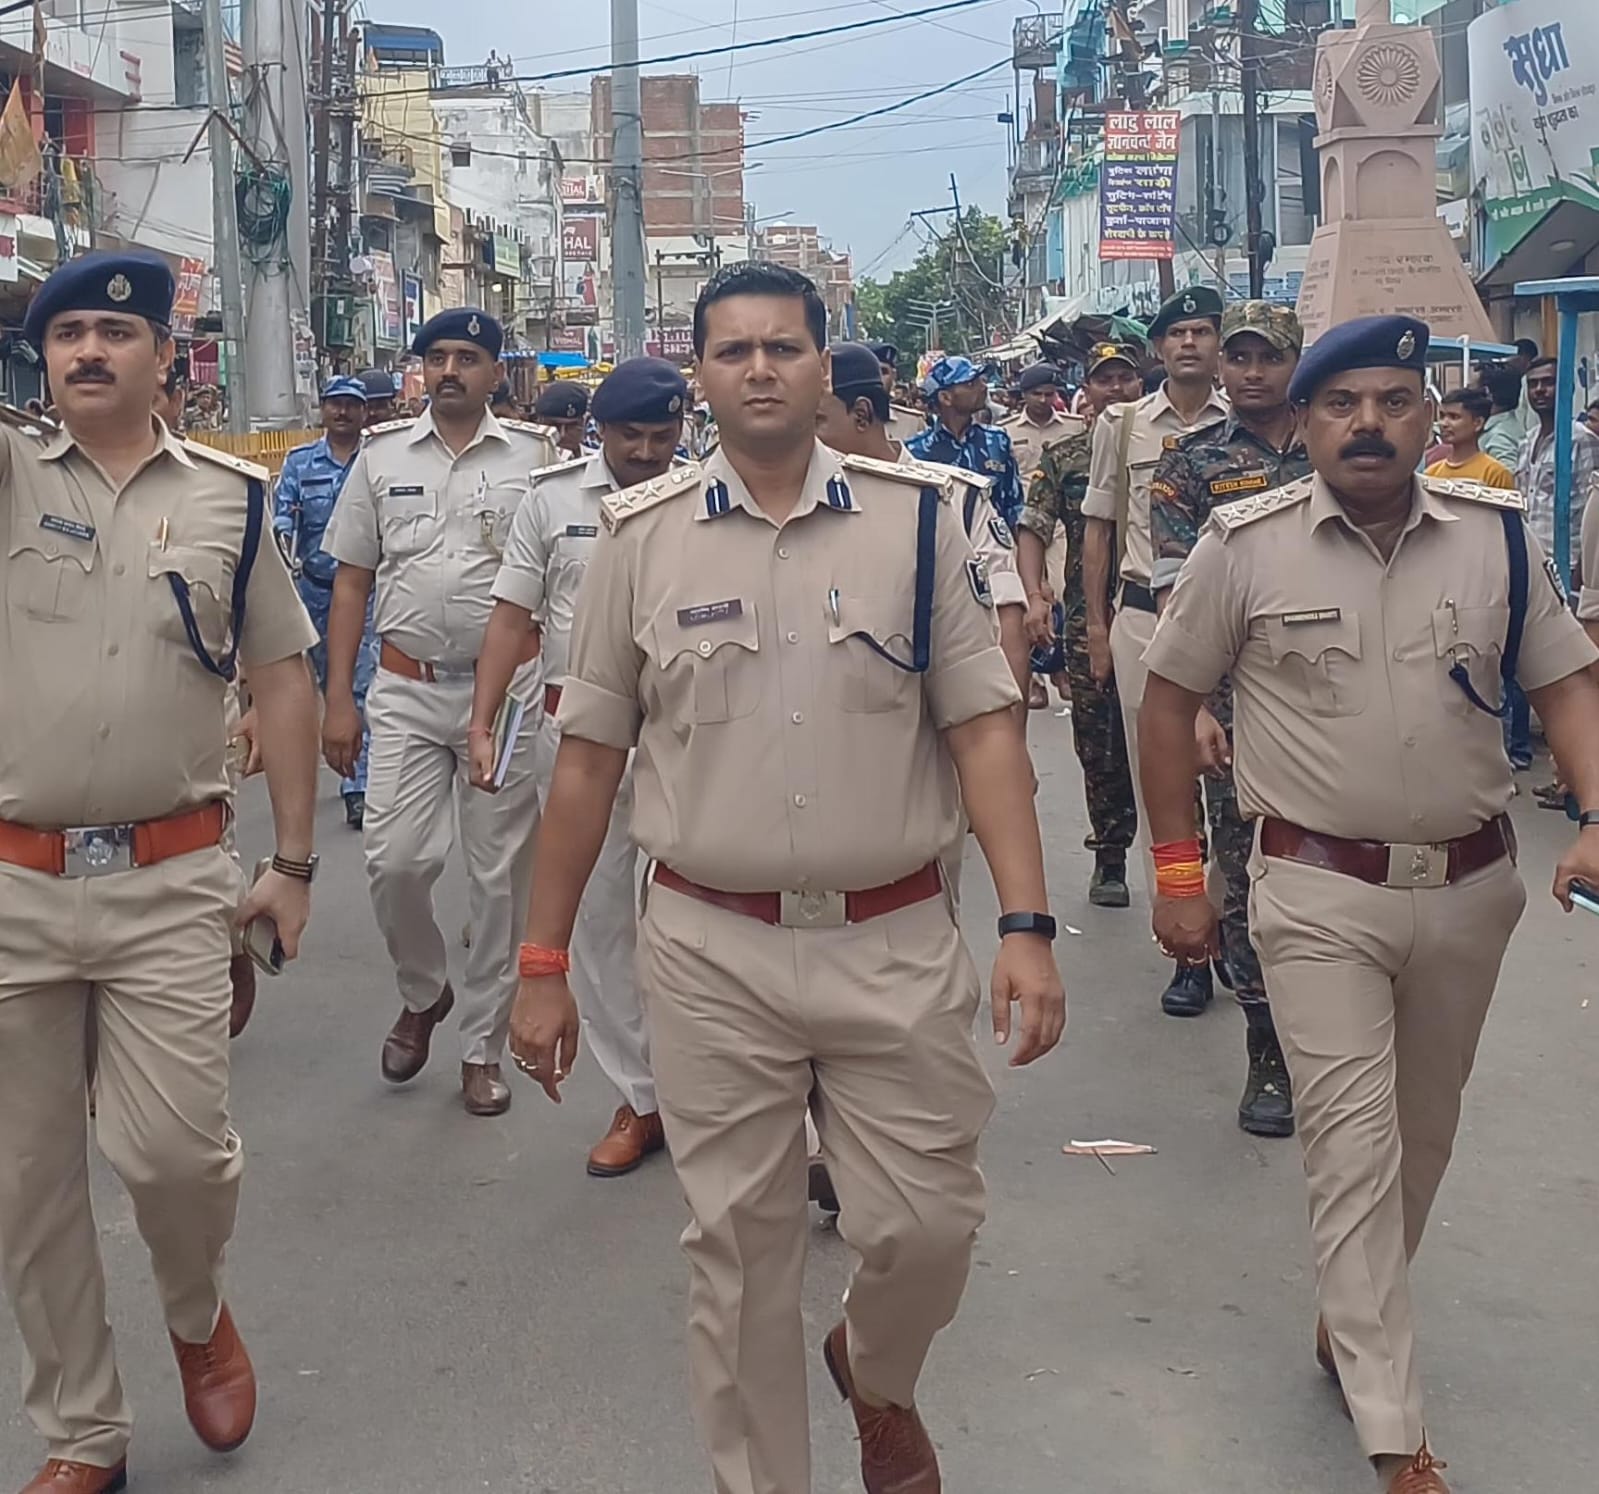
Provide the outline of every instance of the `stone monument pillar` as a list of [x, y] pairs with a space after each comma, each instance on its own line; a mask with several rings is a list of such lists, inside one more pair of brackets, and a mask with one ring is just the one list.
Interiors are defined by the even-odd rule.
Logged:
[[1435, 158], [1441, 78], [1434, 40], [1427, 28], [1392, 24], [1388, 0], [1358, 0], [1355, 28], [1320, 33], [1313, 82], [1323, 217], [1310, 245], [1297, 308], [1309, 342], [1336, 324], [1368, 314], [1405, 313], [1427, 321], [1436, 335], [1494, 340], [1491, 325], [1443, 220], [1436, 215]]

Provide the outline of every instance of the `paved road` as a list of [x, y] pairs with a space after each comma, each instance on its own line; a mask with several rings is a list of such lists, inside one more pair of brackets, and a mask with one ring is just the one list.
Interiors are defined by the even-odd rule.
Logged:
[[[123, 1371], [139, 1413], [132, 1488], [145, 1494], [467, 1494], [703, 1494], [708, 1487], [687, 1405], [681, 1353], [686, 1271], [675, 1245], [685, 1210], [664, 1159], [627, 1181], [592, 1182], [581, 1164], [614, 1104], [592, 1065], [583, 1066], [558, 1111], [524, 1084], [507, 1119], [471, 1120], [459, 1109], [451, 1044], [413, 1086], [392, 1090], [378, 1077], [377, 1048], [397, 1006], [352, 836], [342, 829], [330, 779], [321, 818], [324, 871], [308, 955], [292, 975], [269, 989], [236, 1055], [236, 1114], [250, 1160], [229, 1291], [261, 1376], [262, 1411], [254, 1439], [233, 1459], [214, 1459], [188, 1433], [142, 1247], [115, 1180], [101, 1176], [98, 1201]], [[1196, 1023], [1162, 1018], [1155, 999], [1163, 974], [1141, 903], [1123, 914], [1088, 908], [1079, 780], [1064, 720], [1033, 718], [1056, 908], [1074, 1015], [1063, 1052], [1019, 1075], [993, 1063], [1000, 1101], [984, 1152], [994, 1202], [963, 1314], [937, 1347], [921, 1396], [953, 1494], [1214, 1494], [1251, 1488], [1283, 1494], [1363, 1494], [1372, 1487], [1348, 1427], [1311, 1359], [1312, 1288], [1297, 1145], [1254, 1141], [1235, 1129], [1242, 1021], [1224, 1004]], [[1592, 1004], [1599, 923], [1561, 916], [1544, 891], [1563, 824], [1529, 806], [1518, 811], [1533, 894], [1490, 1025], [1454, 1167], [1421, 1260], [1419, 1306], [1433, 1438], [1461, 1494], [1591, 1488], [1593, 1408], [1598, 1391], [1593, 1074], [1599, 1071], [1599, 1000]], [[814, 1364], [811, 1382], [817, 1494], [857, 1490], [847, 1419]], [[848, 1266], [844, 1244], [817, 1218], [805, 1304], [812, 1342], [831, 1324]], [[0, 1405], [0, 1490], [21, 1485], [39, 1452], [9, 1376]], [[1059, 1153], [1066, 1139], [1109, 1135], [1157, 1144], [1159, 1156], [1103, 1167]], [[992, 958], [992, 892], [969, 866], [967, 913], [980, 964]], [[246, 854], [268, 842], [259, 793], [244, 809]], [[463, 895], [453, 879], [444, 892], [447, 926], [460, 927]], [[0, 1357], [16, 1359], [10, 1318], [0, 1319]]]

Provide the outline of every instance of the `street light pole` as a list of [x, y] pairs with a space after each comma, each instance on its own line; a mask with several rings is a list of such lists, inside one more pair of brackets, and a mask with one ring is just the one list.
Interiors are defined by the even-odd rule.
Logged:
[[611, 0], [612, 105], [614, 214], [611, 234], [616, 353], [618, 361], [643, 354], [646, 336], [645, 228], [642, 187], [642, 112], [639, 61], [638, 0]]

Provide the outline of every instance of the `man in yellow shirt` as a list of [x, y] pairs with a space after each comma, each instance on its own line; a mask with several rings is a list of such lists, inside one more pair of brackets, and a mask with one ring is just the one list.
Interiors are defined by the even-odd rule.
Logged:
[[1492, 402], [1484, 391], [1474, 388], [1461, 388], [1446, 394], [1440, 402], [1438, 425], [1441, 438], [1450, 448], [1450, 456], [1433, 463], [1426, 470], [1428, 476], [1471, 480], [1495, 488], [1514, 489], [1515, 477], [1503, 464], [1480, 449], [1479, 440], [1491, 414]]

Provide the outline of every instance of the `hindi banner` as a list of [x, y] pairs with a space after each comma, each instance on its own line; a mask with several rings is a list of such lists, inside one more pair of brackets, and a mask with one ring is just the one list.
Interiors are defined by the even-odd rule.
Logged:
[[1102, 260], [1170, 260], [1175, 254], [1176, 181], [1180, 118], [1176, 111], [1110, 112], [1105, 117], [1103, 161], [1100, 176], [1100, 256]]

